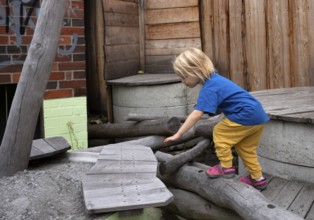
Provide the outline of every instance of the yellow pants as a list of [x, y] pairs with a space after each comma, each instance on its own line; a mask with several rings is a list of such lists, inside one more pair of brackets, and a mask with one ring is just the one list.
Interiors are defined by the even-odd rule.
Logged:
[[264, 125], [248, 126], [244, 126], [237, 123], [233, 122], [226, 118], [225, 118], [217, 124], [214, 128], [213, 135], [213, 139], [215, 146], [216, 153], [222, 167], [228, 168], [232, 166], [232, 160], [233, 158], [231, 148], [234, 146], [238, 154], [241, 158], [247, 171], [248, 171], [251, 176], [251, 178], [256, 179], [262, 177], [262, 170], [260, 165], [258, 161], [256, 150], [258, 146], [264, 130]]

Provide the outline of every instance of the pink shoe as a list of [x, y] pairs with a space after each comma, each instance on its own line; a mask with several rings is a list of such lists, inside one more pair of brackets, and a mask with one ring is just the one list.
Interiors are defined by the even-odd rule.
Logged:
[[251, 178], [249, 174], [248, 176], [242, 177], [240, 178], [240, 182], [242, 182], [246, 184], [250, 185], [259, 190], [263, 190], [267, 188], [268, 182], [266, 178], [265, 178], [259, 181], [257, 181]]
[[235, 176], [236, 172], [236, 171], [235, 167], [227, 168], [222, 168], [221, 165], [215, 165], [207, 170], [206, 174], [211, 178], [216, 178], [220, 177], [227, 178], [233, 178]]

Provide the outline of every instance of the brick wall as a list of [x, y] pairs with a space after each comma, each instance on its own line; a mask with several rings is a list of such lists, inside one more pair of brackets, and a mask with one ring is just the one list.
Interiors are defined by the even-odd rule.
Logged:
[[[53, 67], [52, 71], [45, 93], [45, 99], [65, 98], [70, 97], [86, 96], [85, 55], [84, 15], [84, 0], [69, 0], [68, 8], [64, 18], [64, 24], [61, 31], [58, 50]], [[14, 84], [18, 83], [23, 64], [31, 41], [38, 15], [40, 11], [41, 0], [30, 0], [26, 1], [16, 0], [0, 0], [0, 84]], [[27, 5], [21, 2], [29, 2]]]

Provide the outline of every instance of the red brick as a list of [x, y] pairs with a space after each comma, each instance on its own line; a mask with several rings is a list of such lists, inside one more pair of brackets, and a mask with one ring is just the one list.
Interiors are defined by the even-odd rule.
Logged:
[[73, 54], [73, 61], [85, 61], [86, 57], [85, 58], [85, 53], [83, 54]]
[[56, 63], [53, 64], [52, 71], [56, 72], [59, 71], [58, 63], [54, 62]]
[[67, 18], [84, 18], [84, 10], [79, 9], [75, 10], [74, 8], [74, 10], [70, 9], [72, 10], [67, 10], [67, 12], [66, 12], [64, 17]]
[[18, 83], [18, 82], [20, 78], [20, 73], [14, 73], [12, 77], [13, 84], [14, 83]]
[[9, 39], [8, 36], [0, 36], [0, 45], [7, 45], [9, 43]]
[[72, 37], [70, 36], [61, 36], [58, 43], [60, 45], [71, 45], [72, 43]]
[[63, 63], [59, 63], [59, 69], [60, 71], [73, 70], [85, 70], [85, 61], [81, 61], [83, 62], [71, 62]]
[[72, 1], [72, 8], [75, 9], [84, 9], [84, 2], [82, 1]]
[[66, 77], [66, 80], [72, 80], [73, 79], [72, 76], [72, 72], [67, 72], [65, 73]]
[[1, 73], [0, 76], [0, 83], [11, 83], [11, 75], [7, 74], [2, 75]]
[[46, 90], [45, 92], [44, 99], [49, 99], [64, 98], [73, 97], [73, 90], [71, 89], [63, 89], [61, 90]]
[[46, 88], [46, 90], [50, 90], [57, 89], [58, 84], [57, 81], [53, 81], [55, 82], [48, 82]]
[[65, 79], [64, 72], [52, 72], [50, 76], [49, 80], [64, 80]]
[[59, 83], [59, 87], [62, 88], [85, 88], [86, 86], [86, 80], [74, 80], [70, 81], [60, 81]]
[[64, 27], [61, 29], [61, 33], [62, 37], [64, 35], [71, 35], [75, 34], [83, 36], [85, 33], [84, 28], [80, 27]]
[[86, 88], [75, 88], [74, 91], [74, 97], [86, 96]]
[[74, 79], [85, 79], [86, 78], [86, 74], [85, 71], [77, 71], [79, 72], [74, 72]]
[[72, 57], [70, 53], [70, 55], [63, 55], [57, 54], [55, 58], [55, 62], [67, 62], [72, 61]]
[[0, 73], [8, 73], [17, 72], [21, 72], [23, 67], [23, 65], [21, 64], [12, 64], [14, 65], [9, 65], [5, 67], [0, 69]]

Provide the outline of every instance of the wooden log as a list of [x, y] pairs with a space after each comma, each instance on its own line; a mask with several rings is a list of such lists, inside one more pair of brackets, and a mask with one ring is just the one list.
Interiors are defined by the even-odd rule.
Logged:
[[[153, 120], [165, 118], [169, 118], [168, 117], [162, 116], [154, 116], [143, 114], [139, 114], [129, 113], [126, 118], [126, 120], [131, 121], [136, 121]], [[175, 116], [181, 121], [179, 122], [184, 122], [187, 118], [187, 116]], [[206, 116], [203, 116], [202, 119], [207, 119], [210, 117]]]
[[212, 139], [213, 137], [213, 132], [214, 126], [218, 124], [222, 119], [224, 116], [225, 115], [221, 114], [206, 120], [201, 120], [194, 126], [194, 130], [195, 136], [200, 136], [205, 138]]
[[[167, 184], [169, 184], [179, 188], [193, 192], [212, 202], [221, 207], [229, 208], [235, 211], [244, 219], [251, 220], [251, 219], [258, 220], [298, 220], [302, 218], [289, 211], [286, 210], [274, 204], [265, 197], [257, 190], [250, 186], [242, 183], [235, 179], [225, 179], [223, 178], [211, 179], [206, 176], [203, 169], [189, 166], [183, 166], [177, 170], [174, 174], [166, 176], [158, 176]], [[160, 152], [156, 155], [159, 162], [167, 161], [174, 156]]]
[[[161, 175], [169, 175], [176, 171], [179, 168], [186, 163], [192, 160], [196, 157], [198, 156], [209, 146], [210, 142], [208, 139], [207, 139], [200, 141], [196, 146], [189, 150], [185, 152], [180, 154], [173, 157], [169, 160], [163, 161], [159, 164], [159, 171]], [[156, 156], [160, 153], [162, 152], [156, 152]]]
[[11, 175], [28, 167], [29, 160], [32, 144], [39, 112], [43, 102], [44, 93], [49, 79], [56, 53], [62, 25], [63, 17], [65, 13], [68, 0], [56, 0], [52, 1], [46, 0], [42, 2], [33, 37], [23, 67], [11, 107], [6, 127], [0, 149], [0, 176]]
[[169, 152], [182, 151], [182, 150], [184, 151], [189, 149], [193, 147], [198, 144], [198, 143], [204, 139], [203, 137], [199, 137], [192, 139], [180, 144], [175, 145], [167, 147], [167, 148], [160, 150], [163, 152], [167, 152], [165, 153]]
[[88, 130], [89, 138], [92, 139], [121, 138], [122, 137], [134, 137], [152, 135], [165, 135], [165, 136], [174, 134], [178, 130], [180, 126], [180, 122], [178, 118], [174, 117], [168, 119], [149, 120], [140, 122], [128, 121], [117, 123], [109, 124], [89, 125]]
[[202, 220], [206, 219], [217, 220], [240, 220], [242, 219], [237, 213], [232, 210], [225, 208], [220, 207], [207, 200], [196, 194], [185, 190], [180, 189], [168, 188], [173, 195], [174, 199], [170, 204], [161, 208], [168, 210], [172, 212], [187, 219]]

